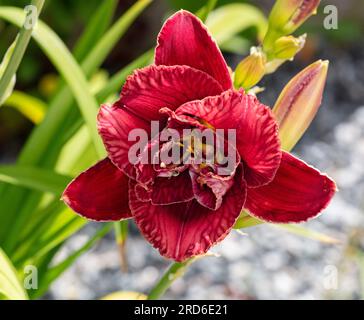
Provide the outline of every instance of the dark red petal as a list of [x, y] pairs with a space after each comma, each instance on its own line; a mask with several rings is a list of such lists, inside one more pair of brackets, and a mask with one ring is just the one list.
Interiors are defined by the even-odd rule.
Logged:
[[201, 205], [206, 207], [212, 210], [217, 210], [221, 206], [223, 198], [226, 193], [231, 187], [234, 182], [234, 178], [230, 176], [224, 177], [213, 174], [210, 172], [207, 174], [200, 174], [194, 171], [189, 171], [192, 179], [192, 187], [195, 198]]
[[130, 147], [136, 143], [135, 141], [128, 141], [129, 132], [133, 129], [137, 128], [144, 129], [148, 134], [150, 131], [150, 124], [146, 121], [138, 117], [126, 109], [115, 104], [114, 106], [105, 105], [101, 106], [98, 116], [98, 129], [103, 141], [109, 157], [114, 164], [120, 169], [124, 171], [130, 178], [135, 178], [135, 169], [133, 164], [129, 161], [128, 154]]
[[254, 97], [250, 95], [245, 95], [242, 101], [242, 112], [239, 125], [237, 131], [237, 149], [246, 165], [245, 167], [245, 178], [249, 186], [255, 187], [263, 185], [272, 181], [280, 164], [282, 153], [280, 147], [280, 143], [278, 135], [278, 126], [270, 109], [266, 106], [262, 104]]
[[182, 261], [190, 257], [206, 253], [212, 245], [224, 239], [233, 226], [240, 213], [245, 201], [246, 195], [246, 186], [241, 170], [236, 176], [236, 180], [232, 188], [228, 191], [223, 200], [221, 207], [217, 210], [213, 211], [199, 205], [196, 200], [170, 205], [153, 205], [149, 202], [143, 202], [138, 200], [134, 191], [135, 182], [130, 179], [130, 204], [133, 216], [142, 233], [146, 238], [163, 256], [178, 261]]
[[234, 90], [228, 90], [217, 96], [211, 96], [199, 101], [193, 101], [186, 103], [177, 109], [175, 113], [177, 117], [186, 118], [186, 116], [192, 115], [203, 120], [216, 129], [235, 129], [239, 126], [241, 114], [243, 107], [242, 102], [244, 97], [244, 93]]
[[314, 168], [288, 153], [283, 152], [281, 165], [274, 179], [270, 184], [258, 188], [248, 189], [248, 195], [245, 207], [255, 216], [263, 220], [276, 223], [302, 222], [314, 217], [320, 213], [328, 205], [336, 190], [336, 186], [334, 181]]
[[170, 128], [178, 130], [182, 135], [183, 133], [183, 129], [198, 129], [202, 130], [206, 129], [206, 126], [198, 121], [198, 119], [194, 119], [191, 115], [178, 115], [173, 111], [167, 108], [163, 108], [159, 111], [167, 116], [168, 116], [168, 120], [167, 127]]
[[[179, 141], [172, 141], [164, 142], [164, 138], [161, 136], [169, 129], [163, 129], [161, 133], [153, 138], [149, 142], [139, 157], [140, 161], [135, 167], [136, 169], [136, 175], [135, 179], [140, 184], [146, 186], [151, 184], [156, 177], [172, 177], [179, 173], [185, 171], [189, 164], [182, 164], [179, 153], [168, 159], [172, 163], [162, 164], [162, 160], [170, 156], [169, 152], [173, 146], [181, 147]], [[148, 160], [150, 161], [143, 161]]]
[[191, 179], [189, 175], [188, 170], [186, 170], [178, 175], [167, 178], [168, 177], [158, 177], [154, 179], [153, 184], [150, 188], [150, 190], [140, 190], [145, 188], [140, 185], [136, 186], [137, 197], [143, 201], [147, 200], [147, 195], [152, 204], [157, 205], [164, 205], [171, 204], [188, 201], [194, 199], [194, 194], [192, 190], [192, 186]]
[[131, 217], [128, 201], [128, 178], [124, 173], [114, 166], [108, 158], [106, 158], [82, 173], [69, 184], [63, 194], [62, 199], [70, 208], [79, 214], [89, 219], [99, 221], [115, 221]]
[[278, 136], [278, 127], [270, 109], [261, 103], [253, 96], [244, 94], [238, 91], [230, 90], [218, 96], [212, 97], [208, 97], [200, 101], [195, 101], [185, 104], [176, 110], [177, 115], [191, 114], [203, 119], [209, 124], [217, 129], [236, 129], [236, 139], [237, 149], [245, 165], [245, 178], [249, 186], [254, 187], [260, 186], [272, 181], [280, 163], [281, 155], [280, 144]]
[[206, 28], [199, 19], [189, 12], [181, 10], [168, 19], [162, 28], [158, 37], [158, 43], [155, 54], [155, 63], [158, 65], [187, 65], [205, 72], [209, 74], [217, 80], [225, 90], [232, 88], [232, 82], [227, 65], [215, 41], [214, 41]]
[[185, 66], [157, 66], [153, 65], [146, 68], [138, 70], [128, 78], [122, 90], [121, 94], [120, 103], [124, 105], [135, 114], [147, 120], [159, 120], [161, 117], [159, 110], [164, 107], [174, 110], [185, 102], [203, 98], [207, 96], [220, 94], [223, 90], [217, 81], [204, 72]]
[[136, 197], [139, 201], [143, 201], [143, 202], [147, 201], [147, 202], [151, 200], [151, 191], [153, 190], [146, 188], [148, 187], [141, 185], [143, 184], [135, 184], [134, 190], [135, 192]]

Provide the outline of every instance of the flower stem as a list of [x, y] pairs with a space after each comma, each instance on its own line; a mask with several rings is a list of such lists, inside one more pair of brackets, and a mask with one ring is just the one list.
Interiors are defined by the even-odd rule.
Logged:
[[[3, 75], [0, 80], [0, 100], [5, 94], [9, 84], [14, 75], [17, 71], [29, 42], [32, 34], [33, 28], [35, 24], [33, 20], [32, 25], [28, 25], [24, 24], [22, 28], [20, 29], [14, 50], [9, 62], [5, 70]], [[36, 19], [37, 19], [42, 9], [45, 0], [32, 0], [31, 5], [35, 7], [37, 11], [36, 12]]]
[[172, 284], [175, 280], [183, 276], [188, 266], [192, 263], [198, 258], [194, 257], [187, 260], [183, 262], [175, 262], [171, 264], [171, 265], [164, 274], [155, 286], [153, 287], [148, 296], [148, 300], [155, 300], [160, 298]]
[[121, 271], [125, 272], [125, 274], [128, 270], [128, 266], [126, 252], [126, 243], [128, 232], [128, 220], [121, 220], [123, 221], [114, 222], [114, 227], [116, 240], [119, 250], [120, 257]]

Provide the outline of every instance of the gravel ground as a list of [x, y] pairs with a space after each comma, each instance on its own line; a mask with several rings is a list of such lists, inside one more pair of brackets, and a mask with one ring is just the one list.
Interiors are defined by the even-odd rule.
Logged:
[[[305, 224], [306, 227], [325, 233], [340, 240], [340, 244], [328, 245], [294, 235], [275, 226], [263, 225], [244, 230], [248, 234], [244, 235], [234, 231], [220, 244], [211, 250], [219, 256], [206, 257], [193, 264], [183, 278], [176, 281], [165, 297], [171, 299], [337, 299], [363, 299], [364, 284], [360, 284], [360, 272], [357, 261], [356, 248], [364, 248], [364, 199], [364, 167], [362, 161], [364, 157], [364, 107], [358, 107], [364, 100], [363, 59], [363, 49], [352, 56], [341, 51], [341, 55], [331, 70], [324, 104], [310, 130], [296, 149], [296, 154], [330, 175], [337, 181], [340, 190], [331, 204], [319, 218]], [[83, 256], [62, 276], [54, 283], [47, 298], [54, 299], [95, 299], [113, 291], [126, 290], [148, 292], [168, 264], [139, 234], [134, 225], [127, 245], [129, 264], [129, 273], [120, 273], [118, 253], [112, 237], [102, 240], [99, 245]], [[69, 240], [58, 258], [66, 255], [83, 243], [96, 226], [91, 224]], [[289, 65], [274, 80], [276, 86], [262, 97], [270, 103], [293, 73]], [[338, 56], [332, 49], [323, 52], [325, 57]]]

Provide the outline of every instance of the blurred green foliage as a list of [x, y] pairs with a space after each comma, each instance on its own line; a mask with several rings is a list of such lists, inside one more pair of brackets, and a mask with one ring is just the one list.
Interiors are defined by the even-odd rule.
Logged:
[[[89, 19], [100, 3], [99, 0], [78, 1], [66, 0], [60, 1], [46, 1], [42, 16], [42, 20], [51, 25], [56, 32], [67, 45], [72, 47]], [[348, 16], [340, 17], [340, 28], [337, 30], [325, 30], [322, 26], [322, 20], [324, 17], [321, 6], [318, 13], [318, 17], [309, 22], [302, 28], [302, 32], [313, 32], [317, 35], [320, 34], [332, 43], [343, 44], [352, 44], [361, 40], [363, 33], [363, 22], [356, 17], [352, 19]], [[43, 75], [53, 71], [52, 65], [47, 60], [37, 46], [31, 45], [28, 49], [18, 72], [18, 88], [34, 88], [37, 80]], [[160, 3], [164, 2], [168, 4], [173, 10], [184, 9], [195, 12], [205, 4], [207, 0], [159, 0]], [[6, 50], [9, 42], [13, 39], [18, 29], [0, 20], [0, 56], [2, 56]], [[267, 12], [274, 1], [230, 0], [217, 0], [216, 8], [229, 3], [247, 3], [258, 6]], [[28, 0], [0, 0], [0, 6], [15, 6], [20, 8], [24, 7], [28, 4]], [[255, 40], [257, 31], [253, 28], [249, 28], [240, 33], [244, 39]], [[128, 1], [120, 1], [119, 6], [125, 7], [136, 1], [130, 0]], [[225, 45], [227, 50], [235, 45], [233, 43]], [[356, 0], [352, 0], [347, 3], [355, 1]], [[159, 9], [156, 4], [155, 8]]]
[[[179, 9], [185, 9], [194, 12], [196, 11], [205, 5], [206, 1], [207, 0], [192, 0], [194, 1], [186, 0], [167, 0], [171, 5], [174, 9], [178, 10]], [[255, 1], [237, 0], [238, 1], [230, 0], [218, 0], [217, 3], [216, 7], [230, 3], [246, 3], [253, 2]]]
[[[100, 4], [99, 0], [78, 1], [66, 0], [60, 1], [46, 1], [42, 13], [42, 20], [51, 25], [57, 33], [68, 45], [73, 46], [82, 29]], [[52, 71], [52, 67], [37, 46], [30, 45], [20, 67], [18, 73], [19, 86], [28, 88], [35, 85], [35, 81], [43, 74]], [[17, 32], [17, 28], [1, 20], [0, 25], [0, 57], [6, 51], [8, 44]], [[26, 0], [0, 0], [0, 6], [14, 6], [19, 8], [23, 8], [30, 3]]]
[[[111, 227], [107, 225], [96, 233], [89, 241], [59, 264], [54, 266], [49, 265], [66, 239], [86, 224], [86, 220], [76, 215], [59, 200], [60, 195], [71, 178], [67, 176], [77, 168], [78, 172], [100, 159], [90, 137], [99, 138], [96, 133], [96, 126], [92, 124], [92, 132], [85, 130], [82, 124], [86, 121], [96, 121], [97, 106], [120, 88], [126, 77], [132, 70], [148, 63], [150, 59], [149, 53], [117, 73], [108, 81], [108, 76], [95, 78], [95, 74], [101, 74], [98, 70], [103, 62], [134, 21], [149, 4], [151, 0], [139, 0], [121, 16], [116, 17], [116, 22], [112, 23], [117, 0], [105, 0], [92, 15], [85, 30], [75, 46], [73, 55], [55, 32], [40, 20], [33, 34], [34, 40], [64, 79], [64, 83], [56, 89], [52, 96], [44, 118], [35, 128], [25, 145], [15, 165], [0, 166], [0, 221], [0, 245], [19, 273], [20, 281], [24, 276], [23, 267], [28, 264], [35, 265], [39, 271], [40, 290], [30, 290], [29, 294], [34, 297], [44, 294], [51, 282], [70, 266], [75, 259], [109, 231]], [[24, 14], [19, 7], [0, 7], [1, 18], [19, 27], [23, 24]], [[14, 104], [20, 98], [34, 104], [34, 100], [27, 96], [20, 96], [16, 93]], [[73, 144], [72, 152], [61, 153], [68, 147]], [[62, 160], [62, 168], [58, 167], [58, 158]], [[75, 145], [82, 153], [75, 153]], [[81, 59], [81, 65], [77, 64], [76, 58]], [[6, 298], [7, 294], [2, 294], [2, 298]]]

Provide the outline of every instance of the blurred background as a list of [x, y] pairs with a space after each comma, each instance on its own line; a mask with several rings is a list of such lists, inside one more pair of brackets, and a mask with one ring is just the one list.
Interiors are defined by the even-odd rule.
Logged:
[[[220, 257], [208, 257], [200, 260], [191, 266], [186, 275], [172, 286], [165, 298], [202, 299], [364, 299], [364, 72], [364, 13], [361, 0], [331, 1], [322, 1], [318, 14], [309, 20], [296, 34], [308, 33], [308, 39], [305, 47], [298, 55], [293, 63], [287, 62], [275, 74], [266, 76], [260, 84], [267, 89], [258, 96], [266, 105], [273, 105], [283, 87], [292, 77], [306, 66], [319, 59], [330, 59], [330, 67], [323, 102], [315, 121], [293, 152], [316, 167], [325, 171], [336, 180], [340, 191], [319, 219], [306, 223], [307, 227], [327, 234], [340, 240], [340, 244], [326, 244], [299, 237], [273, 226], [263, 225], [246, 229], [244, 234], [233, 231], [225, 241], [211, 250]], [[91, 299], [98, 298], [110, 292], [122, 290], [145, 291], [150, 289], [168, 264], [139, 234], [133, 225], [127, 244], [129, 272], [121, 272], [118, 253], [113, 237], [109, 235], [82, 257], [56, 281], [45, 298], [52, 299]], [[175, 10], [182, 8], [195, 12], [206, 1], [168, 0], [157, 0], [137, 19], [103, 65], [103, 70], [94, 76], [102, 78], [114, 73], [144, 52], [155, 45], [156, 37], [164, 19]], [[35, 43], [31, 41], [17, 74], [16, 90], [26, 92], [37, 98], [45, 108], [60, 82], [57, 72]], [[71, 49], [81, 33], [85, 24], [100, 2], [96, 0], [80, 1], [47, 1], [41, 18], [52, 27]], [[42, 119], [25, 117], [20, 110], [9, 103], [0, 108], [0, 163], [13, 163], [35, 123]], [[251, 27], [240, 34], [242, 41], [238, 51], [225, 50], [224, 54], [229, 64], [234, 68], [248, 51], [251, 45], [256, 45], [257, 31]], [[60, 260], [70, 252], [81, 245], [96, 226], [90, 224], [70, 239], [56, 258]], [[0, 20], [0, 56], [2, 57], [19, 30]], [[330, 4], [337, 5], [339, 16], [339, 29], [327, 30], [323, 27], [324, 7]], [[274, 1], [239, 1], [253, 4], [268, 14]], [[133, 4], [134, 0], [120, 0], [118, 6], [116, 17]], [[11, 0], [0, 0], [0, 5], [25, 6], [29, 1]], [[219, 5], [238, 1], [219, 0]]]

